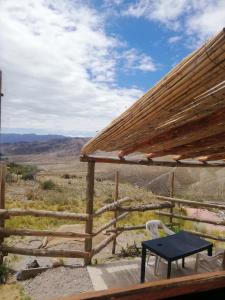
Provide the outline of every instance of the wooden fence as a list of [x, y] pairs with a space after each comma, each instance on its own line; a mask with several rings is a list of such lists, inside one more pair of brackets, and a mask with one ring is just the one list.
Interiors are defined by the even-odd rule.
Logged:
[[[140, 229], [145, 229], [145, 224], [141, 224], [133, 226], [126, 225], [122, 226], [118, 226], [119, 221], [129, 216], [130, 212], [138, 212], [155, 211], [156, 215], [168, 217], [171, 227], [174, 219], [180, 219], [193, 222], [199, 222], [225, 226], [225, 221], [217, 222], [206, 219], [201, 219], [180, 214], [181, 213], [173, 213], [176, 206], [188, 206], [202, 208], [225, 210], [225, 205], [200, 202], [162, 196], [155, 196], [155, 202], [143, 205], [131, 205], [132, 199], [128, 197], [119, 199], [119, 173], [116, 174], [115, 195], [114, 202], [106, 205], [94, 212], [94, 172], [95, 162], [88, 162], [87, 184], [86, 213], [63, 212], [42, 210], [8, 209], [5, 208], [5, 186], [6, 168], [5, 164], [1, 161], [0, 176], [0, 189], [1, 193], [0, 204], [0, 247], [1, 257], [10, 253], [25, 255], [57, 257], [70, 257], [83, 258], [86, 265], [90, 264], [93, 256], [98, 253], [113, 241], [112, 253], [115, 253], [116, 247], [116, 237], [123, 232]], [[60, 232], [52, 230], [11, 229], [5, 227], [5, 220], [12, 218], [17, 216], [49, 217], [52, 218], [79, 221], [85, 222], [85, 230], [83, 233], [79, 232]], [[84, 243], [84, 251], [70, 250], [31, 249], [20, 248], [7, 246], [4, 242], [4, 238], [10, 236], [40, 236], [47, 237], [51, 236], [69, 238], [82, 238]], [[94, 220], [100, 217], [107, 212], [113, 212], [113, 218], [103, 225], [95, 229], [94, 224]], [[213, 236], [199, 232], [192, 232], [195, 234], [203, 237], [225, 242], [225, 238]], [[108, 234], [105, 239], [93, 247], [93, 239], [101, 233]], [[173, 185], [174, 175], [172, 178], [172, 187]], [[163, 211], [165, 209], [168, 211]]]
[[[10, 253], [24, 255], [42, 256], [51, 257], [70, 257], [83, 258], [86, 264], [92, 263], [91, 262], [92, 257], [98, 253], [110, 243], [112, 242], [116, 243], [116, 237], [123, 231], [117, 230], [113, 232], [97, 245], [93, 247], [92, 242], [94, 237], [95, 237], [113, 226], [116, 230], [116, 223], [128, 216], [130, 212], [137, 211], [146, 211], [165, 208], [169, 208], [173, 205], [169, 202], [166, 202], [157, 204], [153, 204], [134, 206], [123, 206], [121, 205], [132, 200], [128, 196], [122, 199], [118, 199], [118, 194], [114, 202], [106, 205], [94, 212], [93, 208], [94, 182], [94, 171], [92, 162], [88, 165], [87, 186], [87, 194], [86, 213], [80, 213], [39, 210], [14, 208], [10, 209], [5, 209], [5, 193], [6, 171], [6, 166], [4, 162], [1, 162], [0, 175], [0, 188], [1, 194], [0, 203], [0, 247], [1, 257]], [[60, 232], [53, 230], [13, 229], [5, 227], [5, 220], [18, 216], [46, 217], [69, 220], [82, 221], [86, 223], [85, 232]], [[31, 249], [22, 248], [11, 246], [4, 244], [4, 238], [11, 236], [35, 236], [52, 237], [75, 238], [83, 238], [84, 244], [84, 251], [70, 250]], [[93, 222], [95, 218], [99, 217], [104, 213], [109, 211], [114, 212], [114, 217], [105, 224], [94, 231], [93, 228]], [[118, 181], [117, 183], [117, 190], [118, 188]]]

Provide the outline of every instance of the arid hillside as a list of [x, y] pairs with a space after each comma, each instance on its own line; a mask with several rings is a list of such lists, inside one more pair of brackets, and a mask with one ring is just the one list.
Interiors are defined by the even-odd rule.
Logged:
[[[97, 164], [96, 169], [96, 176], [99, 181], [108, 180], [114, 180], [115, 171], [119, 169], [121, 182], [127, 182], [144, 188], [158, 194], [169, 195], [171, 190], [171, 174], [175, 171], [174, 195], [178, 197], [202, 200], [217, 201], [225, 201], [225, 175], [223, 169], [204, 169], [180, 168], [154, 167], [121, 165]], [[51, 176], [52, 175], [61, 176], [66, 173], [82, 176], [86, 176], [86, 163], [81, 163], [79, 160], [80, 149], [88, 140], [88, 138], [82, 138], [78, 137], [74, 138], [52, 139], [47, 141], [33, 142], [29, 143], [25, 142], [3, 144], [2, 149], [5, 156], [11, 161], [29, 164], [34, 164], [38, 166], [42, 174]]]

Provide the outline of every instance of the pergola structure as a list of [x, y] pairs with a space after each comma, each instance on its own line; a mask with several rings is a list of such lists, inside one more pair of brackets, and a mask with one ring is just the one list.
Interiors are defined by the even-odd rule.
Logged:
[[81, 151], [82, 155], [89, 155], [98, 150], [109, 152], [117, 150], [119, 158], [123, 158], [127, 155], [136, 152], [145, 153], [148, 159], [170, 155], [176, 163], [189, 158], [205, 162], [225, 159], [225, 28], [220, 33], [186, 58], [127, 110], [112, 122], [95, 137], [86, 144]]
[[[225, 167], [225, 28], [200, 48], [187, 57], [135, 103], [93, 138], [82, 148], [80, 160], [88, 163], [87, 184], [87, 199], [86, 212], [90, 217], [86, 222], [86, 234], [92, 235], [93, 223], [94, 178], [95, 163], [114, 163], [156, 166], [179, 167]], [[116, 152], [118, 157], [93, 155], [96, 151]], [[92, 239], [85, 239], [85, 252], [92, 252]], [[126, 158], [126, 156], [134, 153], [144, 153], [145, 157], [141, 159]], [[139, 299], [141, 287], [135, 289], [136, 296], [131, 299]], [[91, 257], [85, 260], [87, 264], [91, 262]], [[112, 292], [116, 299], [122, 299], [113, 292]], [[108, 299], [105, 293], [101, 299]], [[176, 283], [180, 280], [175, 280], [175, 289], [177, 293]], [[109, 238], [106, 242], [108, 243], [114, 240]], [[224, 276], [224, 271], [219, 277]], [[153, 299], [164, 299], [163, 297]], [[204, 284], [208, 282], [204, 279]], [[222, 285], [224, 291], [225, 285]]]

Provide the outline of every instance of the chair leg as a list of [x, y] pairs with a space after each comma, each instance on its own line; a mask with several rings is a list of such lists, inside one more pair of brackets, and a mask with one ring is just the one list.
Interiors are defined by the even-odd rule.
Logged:
[[145, 264], [149, 265], [150, 255], [151, 257], [151, 252], [148, 253], [147, 263]]
[[155, 266], [154, 271], [154, 275], [158, 275], [159, 271], [159, 266], [161, 259], [161, 257], [157, 256], [156, 257]]

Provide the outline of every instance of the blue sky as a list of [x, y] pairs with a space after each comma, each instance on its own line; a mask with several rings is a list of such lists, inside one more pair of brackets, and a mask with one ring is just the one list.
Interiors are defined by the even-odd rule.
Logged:
[[3, 72], [3, 127], [5, 132], [34, 133], [54, 133], [77, 136], [92, 136], [104, 127], [133, 103], [187, 55], [224, 27], [225, 23], [225, 0], [160, 0], [156, 1], [150, 0], [129, 1], [121, 0], [42, 0], [38, 1], [30, 0], [10, 0], [0, 2], [0, 35], [1, 39], [0, 50], [0, 67]]

